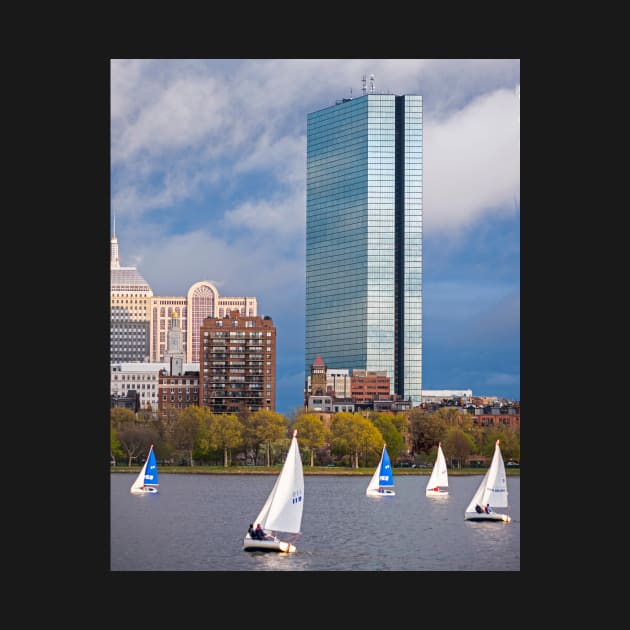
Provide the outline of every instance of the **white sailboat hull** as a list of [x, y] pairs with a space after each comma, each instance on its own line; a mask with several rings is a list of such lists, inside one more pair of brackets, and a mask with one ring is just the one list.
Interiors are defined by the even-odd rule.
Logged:
[[384, 489], [368, 489], [366, 492], [367, 496], [374, 497], [378, 497], [395, 496], [396, 494], [394, 490], [387, 489], [383, 488]]
[[511, 521], [511, 517], [506, 514], [496, 512], [488, 513], [478, 513], [475, 511], [470, 512], [465, 512], [465, 520], [474, 521], [500, 521], [508, 523]]
[[435, 489], [436, 488], [432, 488], [430, 489], [426, 489], [426, 493], [425, 491], [426, 496], [435, 496], [433, 497], [442, 496], [448, 496], [448, 490], [444, 490], [439, 488]]
[[154, 487], [145, 486], [144, 489], [140, 488], [132, 488], [130, 493], [139, 495], [144, 494], [149, 494], [158, 493], [158, 488]]
[[280, 540], [276, 537], [267, 540], [253, 539], [247, 535], [246, 535], [243, 542], [243, 549], [247, 551], [268, 551], [292, 553], [296, 552], [296, 547], [290, 543]]

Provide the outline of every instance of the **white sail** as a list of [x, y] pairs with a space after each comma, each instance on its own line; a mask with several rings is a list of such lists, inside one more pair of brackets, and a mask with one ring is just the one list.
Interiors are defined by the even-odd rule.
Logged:
[[303, 468], [297, 441], [296, 433], [295, 431], [291, 444], [281, 471], [263, 507], [254, 523], [260, 523], [263, 530], [267, 530], [292, 533], [299, 533], [301, 528], [304, 489]]
[[375, 470], [366, 490], [367, 494], [374, 491], [378, 491], [379, 487], [379, 480], [381, 465], [380, 460]]
[[487, 480], [483, 497], [483, 504], [490, 503], [492, 507], [506, 508], [509, 506], [508, 501], [508, 493], [506, 475], [503, 458], [499, 446], [499, 441], [497, 440], [493, 457], [490, 467], [487, 474]]
[[131, 493], [142, 492], [141, 488], [145, 483], [145, 475], [148, 462], [148, 456], [140, 472], [131, 487], [130, 490]]
[[426, 486], [426, 492], [433, 491], [438, 488], [441, 490], [443, 495], [448, 488], [448, 476], [446, 460], [440, 442], [438, 445], [436, 460]]
[[503, 460], [499, 445], [499, 440], [497, 440], [493, 457], [491, 464], [483, 479], [471, 501], [466, 509], [466, 513], [471, 513], [475, 511], [475, 506], [478, 505], [483, 508], [488, 503], [492, 508], [508, 508], [508, 494], [506, 474]]
[[477, 489], [471, 501], [466, 509], [466, 513], [472, 512], [475, 510], [475, 506], [479, 505], [481, 507], [485, 506], [487, 502], [483, 504], [483, 497], [484, 495], [488, 477], [488, 473], [487, 471], [483, 478], [481, 483]]
[[268, 496], [262, 508], [256, 518], [254, 524], [260, 523], [264, 530], [265, 526], [267, 517], [271, 504], [273, 498], [279, 481], [279, 476], [278, 476], [271, 491]]

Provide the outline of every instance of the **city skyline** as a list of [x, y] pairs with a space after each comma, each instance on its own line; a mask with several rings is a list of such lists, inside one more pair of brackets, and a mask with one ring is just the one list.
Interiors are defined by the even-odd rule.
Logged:
[[520, 65], [518, 60], [111, 60], [111, 213], [115, 214], [122, 266], [136, 266], [156, 295], [180, 295], [194, 282], [206, 280], [215, 284], [222, 295], [254, 295], [258, 300], [258, 314], [271, 316], [277, 328], [277, 410], [286, 413], [303, 404], [304, 369], [306, 114], [333, 105], [337, 100], [361, 96], [361, 76], [373, 74], [377, 92], [422, 95], [424, 110], [423, 297], [423, 389], [472, 389], [475, 394], [520, 399]]

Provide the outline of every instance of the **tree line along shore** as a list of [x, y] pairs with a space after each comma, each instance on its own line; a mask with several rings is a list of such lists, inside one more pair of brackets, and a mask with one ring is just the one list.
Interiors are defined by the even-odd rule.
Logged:
[[[226, 468], [222, 466], [189, 466], [159, 465], [160, 474], [213, 474], [217, 475], [234, 474], [249, 475], [247, 474], [277, 475], [281, 466], [233, 466]], [[362, 476], [368, 476], [373, 474], [373, 468], [353, 468], [342, 466], [327, 467], [309, 466], [303, 466], [304, 476], [332, 476], [336, 475], [347, 476], [355, 475]], [[394, 477], [411, 475], [418, 476], [430, 475], [432, 468], [407, 468], [395, 467], [394, 472]], [[449, 476], [485, 475], [486, 467], [475, 467], [474, 468], [448, 469]], [[133, 473], [137, 474], [141, 466], [110, 465], [110, 473]], [[520, 476], [520, 468], [509, 469], [505, 470], [508, 476]]]

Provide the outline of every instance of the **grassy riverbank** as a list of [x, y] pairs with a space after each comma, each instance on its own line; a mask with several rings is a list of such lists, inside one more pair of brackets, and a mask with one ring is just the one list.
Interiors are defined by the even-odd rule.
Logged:
[[[164, 465], [159, 467], [160, 474], [174, 473], [197, 474], [239, 474], [243, 475], [252, 474], [276, 474], [280, 472], [281, 466], [231, 466], [227, 468], [220, 466], [176, 466]], [[368, 476], [373, 474], [375, 468], [350, 468], [339, 466], [330, 467], [310, 466], [304, 466], [304, 475], [337, 475], [348, 476], [353, 475]], [[431, 468], [394, 468], [394, 476], [406, 476], [411, 475], [428, 476], [431, 472]], [[448, 468], [449, 476], [479, 475], [485, 473], [487, 469], [483, 468], [474, 468], [454, 469]], [[120, 465], [110, 466], [110, 472], [115, 473], [138, 473], [141, 467]], [[520, 476], [520, 468], [506, 468], [506, 476]]]

